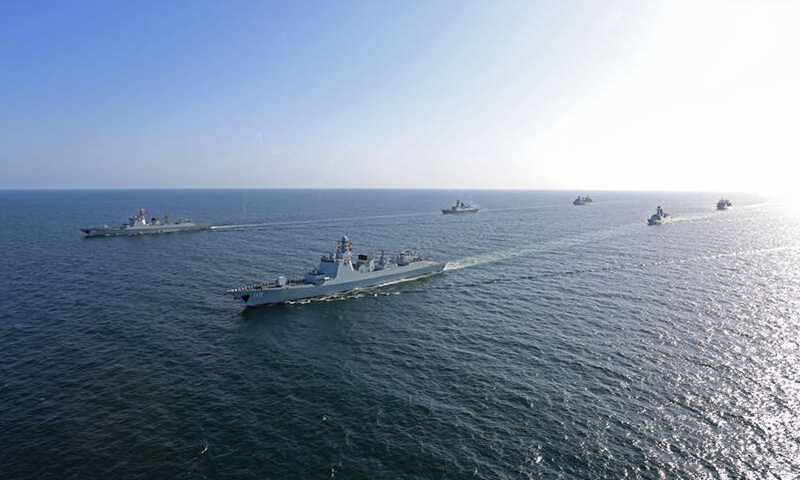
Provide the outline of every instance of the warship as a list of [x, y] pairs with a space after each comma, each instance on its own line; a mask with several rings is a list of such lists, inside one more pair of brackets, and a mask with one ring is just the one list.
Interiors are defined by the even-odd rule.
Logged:
[[280, 275], [274, 282], [240, 287], [229, 290], [226, 293], [243, 302], [246, 307], [273, 305], [299, 300], [322, 297], [424, 277], [439, 273], [444, 269], [445, 263], [426, 260], [417, 252], [406, 252], [388, 257], [383, 252], [377, 259], [369, 254], [360, 254], [354, 257], [352, 253], [352, 246], [347, 236], [343, 236], [337, 243], [336, 251], [327, 252], [322, 255], [318, 266], [306, 273], [305, 277], [292, 280]]
[[652, 215], [648, 220], [648, 225], [662, 225], [671, 221], [671, 215], [663, 211], [662, 207], [658, 206], [655, 214]]
[[717, 210], [726, 210], [733, 205], [731, 201], [725, 198], [722, 198], [718, 201], [717, 206]]
[[573, 202], [574, 205], [579, 206], [594, 202], [593, 201], [592, 197], [586, 196], [584, 197], [578, 196]]
[[478, 212], [478, 208], [465, 203], [458, 199], [455, 205], [447, 209], [442, 209], [442, 213], [445, 214], [472, 213]]
[[171, 223], [167, 215], [162, 222], [154, 217], [148, 220], [145, 208], [141, 208], [136, 216], [130, 217], [128, 222], [118, 227], [113, 227], [106, 225], [81, 229], [88, 237], [107, 236], [132, 236], [137, 235], [206, 230], [211, 228], [211, 223], [196, 223], [189, 219], [183, 219]]

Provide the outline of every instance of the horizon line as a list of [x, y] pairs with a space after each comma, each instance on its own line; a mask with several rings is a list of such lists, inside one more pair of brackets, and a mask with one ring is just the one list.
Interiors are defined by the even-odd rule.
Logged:
[[271, 190], [276, 191], [464, 191], [477, 192], [481, 191], [492, 192], [601, 192], [634, 193], [727, 193], [763, 195], [773, 194], [777, 195], [781, 192], [767, 192], [743, 190], [693, 190], [643, 189], [625, 189], [591, 188], [586, 189], [572, 188], [465, 188], [443, 187], [427, 188], [405, 187], [377, 188], [319, 187], [113, 187], [105, 188], [35, 187], [33, 188], [0, 188], [0, 192], [77, 192], [128, 191], [263, 191]]

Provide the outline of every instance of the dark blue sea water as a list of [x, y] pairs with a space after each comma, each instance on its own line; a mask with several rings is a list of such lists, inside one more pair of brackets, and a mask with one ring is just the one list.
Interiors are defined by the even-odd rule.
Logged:
[[[500, 478], [798, 478], [800, 470], [800, 218], [790, 205], [746, 195], [733, 196], [734, 209], [718, 213], [715, 194], [578, 192], [320, 191], [206, 191], [116, 191], [0, 192], [0, 475], [3, 479], [70, 478]], [[230, 287], [304, 273], [346, 232], [358, 251], [417, 249], [449, 264], [442, 275], [335, 299], [246, 311], [223, 293]], [[120, 223], [143, 205], [153, 214], [211, 222], [220, 228], [202, 232], [138, 237], [84, 238], [78, 227]], [[460, 197], [484, 208], [475, 215], [445, 216], [439, 213]], [[658, 204], [674, 215], [674, 223], [656, 228], [644, 223]], [[593, 193], [596, 204], [576, 208], [570, 203], [577, 194]]]

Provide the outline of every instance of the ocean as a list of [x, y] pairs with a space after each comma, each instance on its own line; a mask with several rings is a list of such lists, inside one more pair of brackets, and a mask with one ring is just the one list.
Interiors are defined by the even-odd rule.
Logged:
[[[0, 479], [171, 478], [203, 479], [368, 478], [450, 479], [793, 478], [800, 476], [800, 215], [790, 203], [746, 194], [732, 195], [733, 209], [717, 212], [715, 193], [351, 190], [0, 191]], [[248, 310], [224, 294], [228, 288], [304, 274], [347, 233], [356, 252], [414, 250], [448, 265], [441, 275], [333, 298]], [[210, 231], [134, 237], [85, 238], [78, 227], [121, 223], [143, 206], [154, 215], [213, 223]], [[441, 215], [458, 198], [482, 207], [475, 215]], [[658, 204], [673, 215], [673, 223], [652, 228], [645, 223]], [[589, 193], [596, 202], [573, 207], [573, 197]]]

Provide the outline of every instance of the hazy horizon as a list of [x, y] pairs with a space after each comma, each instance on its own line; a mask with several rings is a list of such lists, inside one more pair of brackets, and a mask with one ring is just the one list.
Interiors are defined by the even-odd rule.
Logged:
[[430, 188], [406, 187], [370, 188], [348, 187], [211, 187], [112, 187], [108, 188], [76, 187], [59, 188], [35, 187], [31, 188], [0, 188], [0, 192], [52, 192], [111, 191], [179, 191], [183, 190], [212, 191], [248, 191], [271, 190], [302, 191], [412, 191], [429, 192], [434, 191], [469, 192], [557, 192], [587, 194], [604, 193], [654, 193], [677, 194], [718, 194], [722, 195], [739, 194], [765, 195], [769, 196], [769, 192], [713, 190], [679, 190], [617, 189], [577, 189], [555, 188], [464, 188], [452, 187]]

